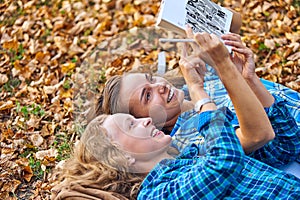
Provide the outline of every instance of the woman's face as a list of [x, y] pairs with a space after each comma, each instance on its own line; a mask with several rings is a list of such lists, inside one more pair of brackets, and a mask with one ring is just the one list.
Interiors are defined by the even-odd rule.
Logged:
[[110, 116], [104, 121], [103, 126], [107, 131], [110, 138], [121, 146], [122, 150], [126, 151], [132, 155], [139, 155], [143, 157], [148, 157], [151, 153], [151, 156], [159, 154], [167, 148], [168, 148], [171, 142], [171, 138], [169, 135], [165, 135], [162, 131], [158, 130], [153, 124], [151, 118], [143, 118], [135, 119], [132, 115], [119, 113]]
[[147, 74], [138, 73], [134, 74], [128, 74], [123, 77], [122, 82], [122, 86], [120, 92], [120, 100], [122, 105], [128, 113], [130, 113], [136, 117], [152, 117], [154, 124], [159, 124], [161, 125], [171, 120], [177, 119], [178, 116], [181, 112], [181, 108], [183, 103], [184, 97], [183, 91], [178, 89], [171, 85], [168, 81], [163, 78], [155, 76], [153, 77]]

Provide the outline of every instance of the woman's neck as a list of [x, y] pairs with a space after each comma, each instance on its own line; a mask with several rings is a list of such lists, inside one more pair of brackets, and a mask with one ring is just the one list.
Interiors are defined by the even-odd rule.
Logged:
[[181, 113], [185, 112], [194, 108], [194, 103], [192, 101], [184, 100], [182, 106], [182, 112]]
[[171, 159], [175, 158], [166, 152], [168, 151], [166, 151], [160, 155], [156, 157], [153, 157], [150, 159], [139, 161], [135, 160], [137, 161], [134, 163], [134, 169], [139, 173], [148, 173], [160, 162], [165, 159]]
[[186, 100], [184, 100], [181, 108], [181, 112], [177, 115], [170, 119], [163, 125], [163, 129], [168, 131], [171, 132], [175, 125], [178, 118], [181, 113], [185, 112], [194, 108], [194, 104], [190, 101]]

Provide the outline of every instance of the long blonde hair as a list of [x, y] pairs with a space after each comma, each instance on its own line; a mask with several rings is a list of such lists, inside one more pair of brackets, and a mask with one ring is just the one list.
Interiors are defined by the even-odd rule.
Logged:
[[89, 123], [78, 144], [74, 148], [73, 156], [68, 160], [60, 174], [60, 181], [76, 183], [87, 185], [97, 184], [102, 190], [117, 193], [129, 199], [136, 199], [137, 197], [139, 187], [145, 175], [129, 173], [129, 162], [127, 156], [108, 138], [106, 130], [101, 126], [108, 115], [100, 115]]

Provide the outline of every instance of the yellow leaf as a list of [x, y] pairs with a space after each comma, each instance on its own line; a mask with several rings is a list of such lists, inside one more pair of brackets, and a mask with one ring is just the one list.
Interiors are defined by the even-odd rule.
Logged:
[[67, 73], [73, 70], [76, 66], [76, 64], [74, 63], [66, 63], [61, 66], [61, 70], [63, 73]]
[[15, 51], [19, 50], [18, 49], [18, 42], [14, 40], [9, 40], [11, 41], [7, 41], [3, 43], [3, 48], [10, 50], [11, 49]]
[[73, 90], [71, 89], [66, 90], [64, 89], [60, 89], [60, 97], [63, 98], [71, 98], [73, 95]]
[[136, 12], [136, 10], [132, 4], [126, 4], [123, 10], [125, 14], [131, 14]]

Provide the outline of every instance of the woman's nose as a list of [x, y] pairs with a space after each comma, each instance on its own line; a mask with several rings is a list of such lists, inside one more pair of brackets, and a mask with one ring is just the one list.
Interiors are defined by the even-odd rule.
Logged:
[[152, 124], [152, 118], [144, 118], [142, 122], [143, 126], [147, 127], [148, 126]]
[[157, 83], [156, 82], [155, 87], [158, 89], [159, 93], [165, 93], [166, 89], [166, 85], [162, 83]]

